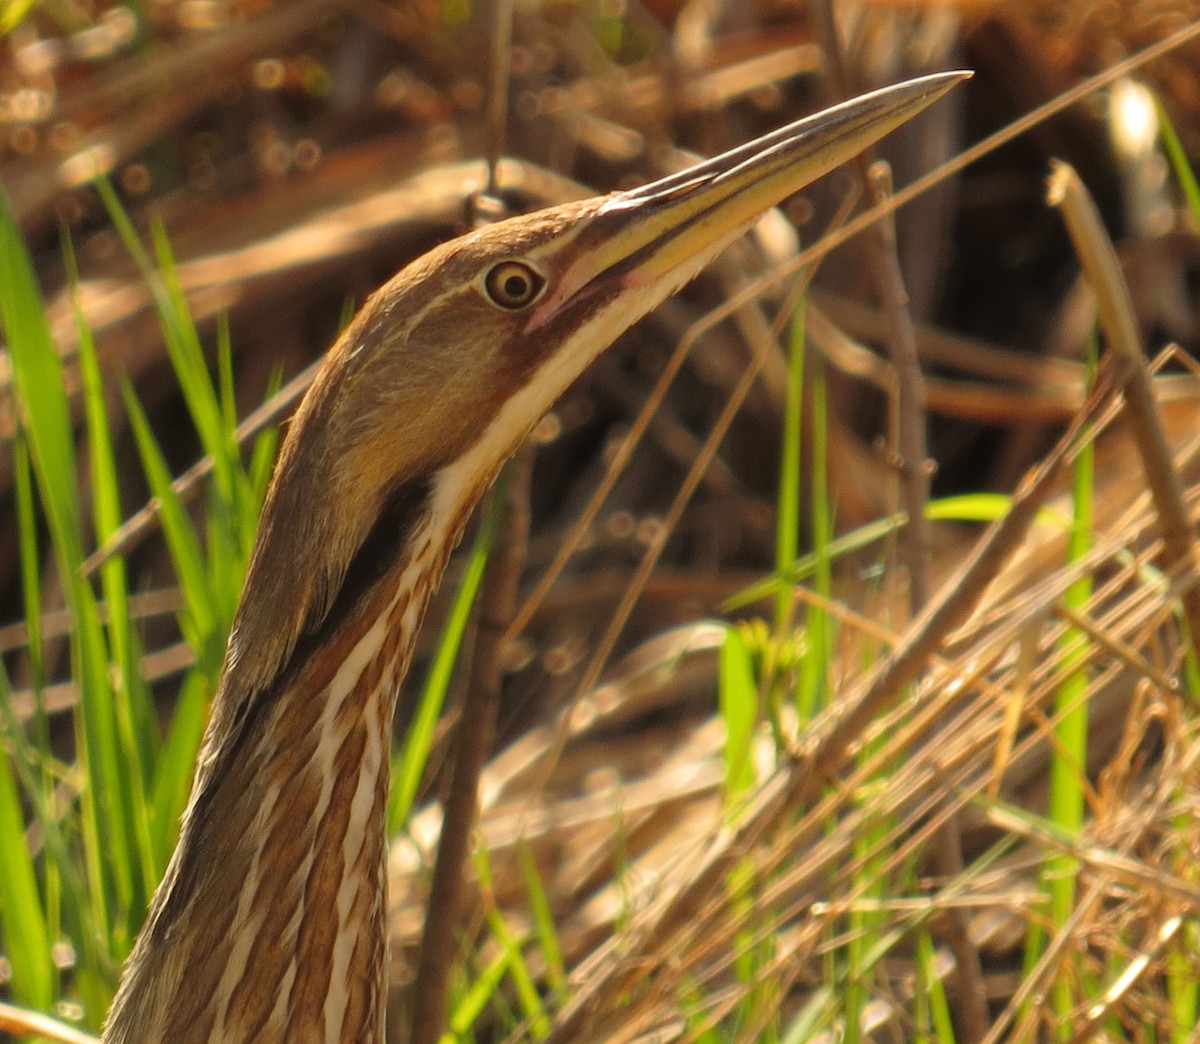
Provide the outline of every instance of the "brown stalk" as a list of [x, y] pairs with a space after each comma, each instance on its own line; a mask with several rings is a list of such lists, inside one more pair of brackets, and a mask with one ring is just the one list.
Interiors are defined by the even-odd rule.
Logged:
[[[856, 166], [873, 210], [880, 212], [864, 245], [888, 328], [887, 344], [896, 378], [895, 400], [892, 407], [895, 413], [897, 473], [900, 481], [900, 507], [907, 515], [906, 525], [899, 531], [897, 544], [900, 561], [909, 575], [909, 613], [919, 613], [928, 599], [928, 581], [930, 541], [925, 509], [929, 493], [929, 472], [927, 462], [925, 392], [912, 317], [898, 257], [890, 167], [875, 160], [873, 148], [856, 158]], [[837, 101], [853, 95], [830, 0], [814, 0], [808, 5], [824, 49]]]
[[488, 180], [485, 192], [488, 196], [496, 197], [499, 190], [498, 168], [501, 156], [505, 146], [508, 111], [507, 105], [511, 68], [513, 0], [494, 0], [490, 13], [492, 17], [489, 79], [490, 79], [487, 115], [487, 152]]
[[17, 1036], [33, 1036], [67, 1044], [98, 1044], [96, 1038], [47, 1015], [22, 1009], [0, 1001], [0, 1032]]
[[[1127, 418], [1135, 441], [1161, 526], [1164, 549], [1162, 565], [1167, 569], [1180, 562], [1195, 570], [1192, 547], [1195, 537], [1184, 505], [1182, 487], [1172, 460], [1146, 366], [1128, 287], [1123, 278], [1116, 254], [1090, 195], [1075, 171], [1067, 162], [1053, 161], [1048, 187], [1048, 202], [1060, 209], [1086, 277], [1096, 291], [1099, 319], [1108, 344], [1121, 363], [1119, 373]], [[1191, 646], [1195, 650], [1200, 639], [1200, 589], [1193, 584], [1183, 592], [1182, 598]]]
[[504, 635], [516, 607], [530, 529], [529, 495], [534, 457], [528, 445], [513, 460], [503, 492], [503, 516], [484, 575], [470, 675], [457, 733], [454, 767], [446, 797], [436, 863], [427, 905], [413, 996], [410, 1044], [435, 1044], [442, 1037], [450, 975], [465, 891], [464, 868], [471, 851], [471, 831], [477, 817], [479, 782], [483, 766], [491, 752], [502, 682], [501, 659]]

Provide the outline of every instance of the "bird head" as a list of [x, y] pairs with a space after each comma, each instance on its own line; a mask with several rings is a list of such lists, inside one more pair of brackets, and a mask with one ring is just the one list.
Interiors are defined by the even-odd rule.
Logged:
[[357, 589], [403, 566], [389, 548], [402, 548], [423, 524], [450, 547], [457, 541], [469, 510], [511, 452], [580, 372], [625, 330], [680, 287], [769, 208], [851, 157], [930, 103], [968, 74], [944, 72], [854, 99], [639, 189], [567, 204], [492, 224], [441, 245], [408, 265], [372, 296], [335, 345], [290, 427], [267, 501], [246, 589], [255, 593], [240, 606], [227, 664], [227, 684], [251, 693], [274, 680], [303, 636], [323, 628], [353, 575]]

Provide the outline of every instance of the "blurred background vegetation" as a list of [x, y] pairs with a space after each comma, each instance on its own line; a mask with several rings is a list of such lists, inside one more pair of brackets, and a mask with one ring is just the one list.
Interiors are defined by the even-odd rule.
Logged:
[[[1193, 39], [1117, 78], [939, 181], [896, 215], [901, 306], [879, 236], [859, 235], [826, 258], [803, 291], [791, 261], [873, 193], [854, 165], [784, 207], [595, 365], [538, 429], [522, 494], [532, 521], [520, 579], [527, 601], [501, 653], [505, 691], [450, 1016], [456, 1039], [539, 1038], [567, 1026], [580, 1039], [811, 1040], [1190, 1039], [1197, 1020], [1200, 750], [1185, 610], [1195, 565], [1163, 557], [1158, 506], [1122, 410], [1087, 396], [1110, 345], [1097, 334], [1097, 296], [1044, 189], [1051, 157], [1072, 163], [1096, 201], [1117, 251], [1187, 518], [1196, 515], [1197, 192], [1188, 161], [1200, 151], [1200, 45]], [[173, 843], [279, 434], [322, 354], [358, 303], [405, 262], [477, 221], [637, 184], [859, 91], [928, 71], [965, 66], [976, 78], [879, 147], [899, 188], [1028, 112], [1194, 23], [1193, 3], [946, 0], [519, 0], [513, 3], [151, 0], [141, 3], [0, 2], [0, 324], [0, 994], [94, 1033]], [[449, 747], [474, 642], [465, 618], [489, 531], [463, 549], [430, 615], [398, 723], [392, 873], [392, 1025], [404, 1025]], [[915, 669], [855, 718], [844, 716], [946, 587], [1027, 474], [1065, 437], [1069, 455], [1035, 520], [1012, 533], [963, 614], [937, 629]], [[929, 466], [900, 457], [905, 425], [926, 435]], [[919, 355], [925, 380], [917, 400], [902, 377], [905, 342]], [[929, 504], [908, 497], [902, 478], [929, 474]]]

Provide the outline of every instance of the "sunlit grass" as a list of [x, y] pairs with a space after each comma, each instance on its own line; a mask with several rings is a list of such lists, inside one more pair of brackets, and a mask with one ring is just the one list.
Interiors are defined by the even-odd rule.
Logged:
[[[158, 501], [164, 540], [172, 556], [184, 607], [177, 621], [194, 659], [179, 682], [175, 709], [164, 735], [142, 667], [142, 644], [129, 611], [130, 579], [122, 556], [111, 556], [99, 569], [97, 590], [82, 571], [86, 551], [107, 541], [123, 517], [111, 423], [94, 343], [77, 307], [75, 321], [90, 502], [79, 500], [73, 419], [60, 358], [51, 336], [30, 261], [6, 207], [0, 208], [0, 312], [11, 355], [22, 424], [14, 461], [24, 614], [29, 632], [26, 700], [33, 707], [27, 725], [17, 718], [11, 685], [3, 680], [5, 758], [0, 759], [0, 846], [6, 854], [5, 886], [0, 886], [0, 924], [13, 971], [11, 995], [16, 1002], [46, 1012], [67, 997], [81, 1005], [84, 1025], [98, 1029], [146, 908], [172, 850], [194, 763], [257, 521], [276, 437], [265, 434], [244, 463], [235, 441], [231, 380], [215, 385], [175, 274], [164, 234], [156, 233], [156, 261], [150, 261], [110, 190], [101, 186], [102, 197], [150, 286], [177, 378], [201, 444], [214, 463], [214, 480], [197, 523], [172, 488], [170, 472], [136, 394], [126, 383], [122, 399], [148, 484]], [[74, 765], [59, 764], [53, 754], [42, 697], [49, 680], [43, 658], [41, 582], [48, 567], [56, 575], [68, 613], [69, 674], [74, 699]], [[51, 951], [63, 939], [75, 951], [68, 976], [61, 979]], [[221, 338], [219, 369], [230, 373], [228, 338]], [[42, 558], [39, 532], [44, 520], [49, 536], [49, 563]], [[25, 809], [33, 816], [38, 842], [27, 843]]]

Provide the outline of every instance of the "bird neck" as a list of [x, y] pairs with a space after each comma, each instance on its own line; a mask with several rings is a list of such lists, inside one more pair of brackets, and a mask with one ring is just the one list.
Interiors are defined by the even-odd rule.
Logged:
[[[256, 552], [176, 850], [130, 960], [105, 1030], [105, 1043], [170, 1039], [179, 1043], [273, 1041], [382, 1042], [386, 959], [385, 817], [389, 744], [396, 697], [427, 602], [478, 492], [452, 489], [440, 499], [431, 485], [411, 486], [389, 497], [371, 531], [345, 570], [340, 588], [315, 627], [292, 636], [278, 672], [252, 692], [240, 687], [237, 662], [254, 654], [244, 643], [271, 621], [255, 583], [255, 571], [290, 567], [272, 560], [269, 546]], [[294, 605], [277, 605], [279, 627], [294, 617]], [[262, 533], [280, 522], [265, 515]]]

